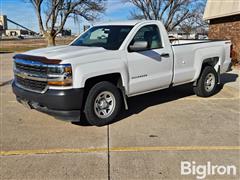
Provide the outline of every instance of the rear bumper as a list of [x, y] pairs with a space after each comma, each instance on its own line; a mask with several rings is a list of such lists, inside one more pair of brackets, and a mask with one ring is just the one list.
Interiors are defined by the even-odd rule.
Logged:
[[25, 102], [24, 104], [28, 104], [30, 108], [35, 109], [41, 112], [48, 114], [57, 118], [58, 119], [66, 120], [70, 120], [72, 121], [77, 119], [80, 120], [80, 111], [82, 106], [83, 98], [83, 92], [84, 92], [83, 88], [76, 89], [62, 90], [54, 90], [48, 89], [44, 94], [28, 91], [21, 88], [19, 88], [13, 81], [12, 86], [13, 91], [16, 96], [17, 100], [22, 103]]

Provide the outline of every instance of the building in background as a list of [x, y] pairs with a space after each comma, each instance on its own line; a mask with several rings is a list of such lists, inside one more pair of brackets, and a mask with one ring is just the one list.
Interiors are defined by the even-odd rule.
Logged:
[[89, 25], [85, 25], [84, 24], [83, 29], [84, 32], [88, 30], [91, 26]]
[[204, 14], [204, 18], [205, 20], [209, 20], [209, 39], [229, 39], [232, 41], [233, 45], [233, 61], [236, 62], [240, 62], [240, 0], [224, 1], [208, 0], [207, 3]]
[[72, 29], [64, 29], [61, 31], [61, 35], [64, 36], [71, 36], [72, 35], [71, 30]]
[[32, 35], [34, 34], [30, 34], [32, 33], [26, 30], [20, 29], [8, 29], [6, 30], [5, 31], [5, 35], [8, 36], [23, 36], [28, 35]]
[[[71, 36], [72, 34], [71, 29], [64, 29], [60, 31], [57, 35], [59, 37]], [[57, 26], [53, 29], [56, 31], [58, 31], [60, 27]]]
[[192, 31], [187, 33], [185, 32], [179, 28], [175, 28], [175, 29], [169, 32], [168, 35], [173, 37], [176, 39], [208, 39], [208, 29], [204, 28], [199, 28], [191, 30]]
[[[16, 22], [9, 19], [8, 19], [6, 15], [0, 15], [0, 36], [18, 37], [19, 36], [33, 36], [39, 34], [22, 25]], [[17, 28], [15, 29], [10, 29], [8, 28], [8, 24], [9, 22], [17, 26]]]
[[0, 17], [0, 27], [4, 30], [8, 29], [7, 18], [7, 16], [5, 15], [1, 16]]
[[4, 31], [2, 26], [0, 24], [0, 37], [2, 37], [2, 35], [3, 35], [5, 31]]
[[5, 34], [5, 30], [8, 29], [7, 22], [7, 16], [5, 15], [1, 16], [0, 17], [0, 36], [1, 36]]

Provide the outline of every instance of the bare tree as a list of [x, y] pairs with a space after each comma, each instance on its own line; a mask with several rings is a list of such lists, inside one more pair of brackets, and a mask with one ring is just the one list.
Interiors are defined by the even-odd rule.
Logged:
[[181, 24], [185, 20], [196, 16], [197, 13], [199, 13], [198, 9], [206, 3], [206, 0], [122, 0], [125, 2], [131, 3], [136, 6], [137, 10], [138, 11], [132, 11], [131, 14], [132, 18], [137, 19], [138, 19], [161, 20], [164, 24], [167, 30], [170, 31]]
[[[48, 41], [48, 45], [55, 45], [55, 39], [57, 35], [58, 34], [62, 31], [67, 20], [70, 17], [76, 18], [81, 17], [89, 21], [93, 21], [97, 16], [100, 13], [104, 12], [105, 8], [104, 9], [105, 4], [104, 1], [106, 0], [29, 0], [32, 4], [35, 10], [38, 19], [38, 23], [40, 31]], [[45, 18], [42, 17], [45, 15]]]
[[181, 31], [183, 31], [186, 35], [188, 40], [190, 34], [192, 33], [190, 32], [196, 31], [197, 27], [195, 21], [195, 19], [193, 18], [189, 18], [187, 19], [181, 23], [180, 23], [179, 27]]
[[188, 37], [192, 31], [196, 33], [201, 31], [201, 33], [205, 34], [208, 26], [208, 25], [207, 21], [204, 21], [203, 18], [204, 9], [206, 1], [200, 1], [197, 6], [197, 9], [194, 10], [192, 17], [186, 19], [179, 24], [179, 28], [182, 29], [180, 30], [187, 34]]

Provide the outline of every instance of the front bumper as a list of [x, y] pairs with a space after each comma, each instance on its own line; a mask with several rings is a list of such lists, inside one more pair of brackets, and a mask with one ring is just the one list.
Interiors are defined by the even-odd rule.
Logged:
[[29, 107], [45, 113], [55, 117], [55, 118], [63, 120], [78, 121], [80, 120], [80, 111], [82, 107], [83, 97], [83, 92], [84, 92], [83, 88], [76, 89], [62, 90], [54, 90], [48, 89], [44, 94], [29, 91], [23, 89], [19, 87], [13, 81], [12, 85], [13, 93], [15, 94], [18, 101], [24, 104], [28, 104]]

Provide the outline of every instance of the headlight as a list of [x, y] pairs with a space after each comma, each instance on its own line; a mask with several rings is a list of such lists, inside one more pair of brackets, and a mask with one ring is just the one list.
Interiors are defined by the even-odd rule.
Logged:
[[53, 86], [71, 86], [72, 84], [72, 68], [70, 64], [63, 64], [59, 65], [49, 65], [48, 68], [48, 73], [47, 71], [48, 77], [48, 85]]

